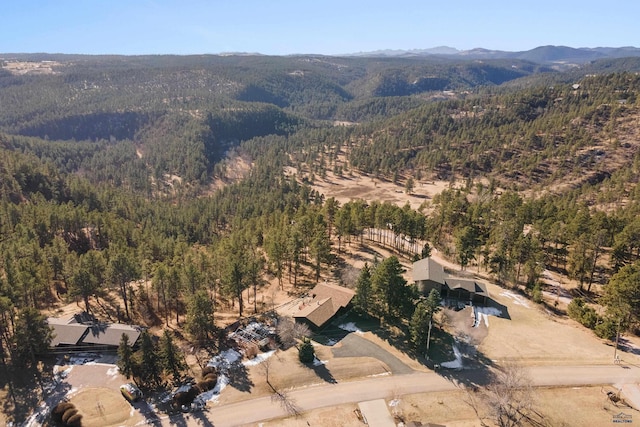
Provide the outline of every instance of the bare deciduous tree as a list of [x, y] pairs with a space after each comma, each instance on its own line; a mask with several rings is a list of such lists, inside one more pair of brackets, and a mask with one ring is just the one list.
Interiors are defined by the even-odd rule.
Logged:
[[507, 363], [498, 371], [486, 387], [468, 391], [467, 398], [465, 402], [471, 406], [484, 426], [483, 419], [489, 419], [500, 427], [514, 427], [522, 425], [524, 421], [532, 421], [532, 416], [537, 415], [534, 409], [534, 396], [532, 382], [525, 369], [516, 363]]
[[260, 369], [265, 376], [265, 380], [267, 384], [271, 389], [273, 393], [271, 397], [272, 402], [280, 404], [280, 405], [285, 412], [290, 415], [297, 416], [300, 414], [300, 409], [292, 398], [290, 398], [286, 391], [280, 390], [273, 385], [270, 381], [269, 376], [272, 364], [272, 358], [267, 358], [260, 365]]
[[296, 323], [293, 319], [286, 317], [281, 317], [278, 321], [276, 332], [280, 341], [285, 348], [289, 348], [296, 344], [297, 340], [308, 337], [311, 335], [308, 325]]

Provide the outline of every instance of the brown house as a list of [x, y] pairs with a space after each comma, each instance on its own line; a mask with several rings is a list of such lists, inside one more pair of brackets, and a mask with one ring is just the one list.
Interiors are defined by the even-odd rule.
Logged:
[[473, 279], [461, 278], [449, 275], [444, 271], [444, 267], [431, 258], [425, 258], [414, 263], [412, 273], [413, 279], [419, 291], [424, 295], [428, 295], [432, 289], [436, 289], [440, 294], [442, 298], [449, 299], [478, 304], [486, 304], [489, 294], [486, 285]]
[[343, 312], [347, 309], [355, 295], [353, 290], [341, 286], [325, 283], [316, 285], [309, 293], [310, 301], [301, 303], [296, 311], [293, 315], [294, 319], [307, 323], [314, 329], [320, 329], [330, 321], [336, 315]]

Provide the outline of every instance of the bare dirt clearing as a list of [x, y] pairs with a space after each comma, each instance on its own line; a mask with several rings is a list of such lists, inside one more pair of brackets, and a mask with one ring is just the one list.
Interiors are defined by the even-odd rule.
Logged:
[[[408, 202], [412, 209], [418, 210], [423, 203], [431, 199], [436, 195], [453, 185], [448, 181], [428, 180], [416, 181], [413, 190], [408, 195], [403, 186], [387, 180], [354, 172], [350, 175], [338, 176], [332, 172], [327, 172], [325, 178], [315, 177], [311, 185], [315, 190], [325, 195], [326, 198], [333, 197], [341, 204], [359, 199], [370, 201], [390, 202], [402, 207]], [[287, 168], [287, 175], [296, 173], [295, 168]]]

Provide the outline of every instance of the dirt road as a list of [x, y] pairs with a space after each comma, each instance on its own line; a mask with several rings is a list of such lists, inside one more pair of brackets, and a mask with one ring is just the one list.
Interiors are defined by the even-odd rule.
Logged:
[[[289, 391], [288, 396], [300, 412], [337, 405], [417, 393], [457, 390], [457, 381], [464, 383], [475, 383], [482, 380], [483, 372], [476, 370], [455, 372], [443, 371], [443, 375], [436, 373], [416, 373], [405, 375], [379, 377], [344, 383], [317, 386]], [[595, 365], [591, 366], [540, 366], [527, 368], [535, 386], [579, 386], [607, 384], [619, 386], [626, 384], [640, 383], [640, 367], [629, 365]], [[217, 427], [246, 425], [270, 419], [289, 415], [276, 403], [272, 402], [269, 396], [212, 408], [205, 412], [191, 416], [187, 419], [179, 416], [187, 426], [213, 425]], [[162, 425], [174, 425], [177, 420], [162, 419]]]

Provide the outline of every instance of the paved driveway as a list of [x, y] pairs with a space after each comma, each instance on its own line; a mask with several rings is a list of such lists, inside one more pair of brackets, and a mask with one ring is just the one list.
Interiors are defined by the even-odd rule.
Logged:
[[413, 373], [414, 371], [400, 360], [376, 344], [362, 337], [356, 333], [351, 333], [341, 340], [341, 346], [337, 348], [332, 348], [334, 357], [372, 357], [377, 359], [386, 364], [394, 375], [399, 375]]

